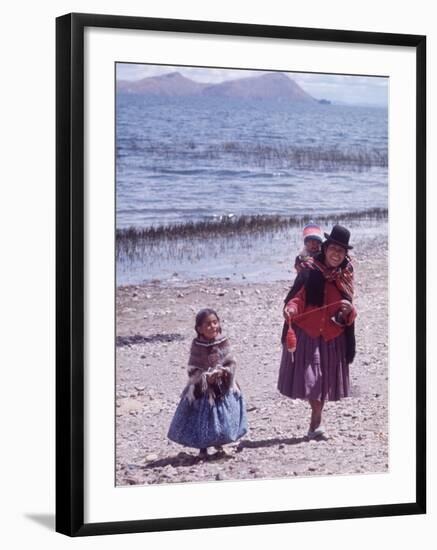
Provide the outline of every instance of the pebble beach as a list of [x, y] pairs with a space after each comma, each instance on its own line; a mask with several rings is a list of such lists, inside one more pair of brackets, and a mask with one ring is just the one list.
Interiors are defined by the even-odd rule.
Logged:
[[[386, 473], [389, 469], [388, 438], [388, 342], [387, 237], [362, 242], [354, 259], [355, 279], [355, 302], [358, 312], [356, 324], [357, 354], [350, 368], [351, 396], [340, 401], [326, 403], [323, 423], [327, 431], [327, 439], [308, 441], [306, 437], [310, 414], [308, 403], [283, 397], [276, 388], [281, 353], [282, 305], [292, 279], [264, 283], [222, 278], [167, 282], [157, 280], [141, 284], [120, 286], [116, 290], [117, 323], [116, 374], [116, 486], [172, 483], [283, 478], [295, 476], [339, 475]], [[182, 447], [166, 439], [167, 431], [187, 378], [186, 369], [190, 346], [194, 335], [194, 319], [196, 312], [205, 306], [217, 310], [237, 361], [237, 375], [247, 406], [249, 430], [245, 438], [226, 446], [227, 456], [211, 451], [208, 460], [199, 460], [196, 449]]]

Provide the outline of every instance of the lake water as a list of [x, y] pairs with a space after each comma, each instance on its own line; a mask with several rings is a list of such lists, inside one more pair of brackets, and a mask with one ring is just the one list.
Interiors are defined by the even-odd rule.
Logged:
[[227, 214], [279, 214], [322, 213], [357, 210], [375, 207], [387, 208], [387, 111], [383, 109], [330, 105], [296, 105], [280, 102], [225, 100], [216, 98], [164, 99], [123, 94], [117, 98], [117, 227], [156, 225], [206, 219]]
[[[289, 217], [307, 215], [314, 217], [330, 215], [339, 220], [347, 213], [375, 208], [388, 209], [388, 127], [387, 110], [379, 108], [316, 104], [306, 105], [288, 104], [283, 102], [213, 98], [161, 98], [121, 94], [117, 96], [116, 125], [116, 225], [118, 230], [215, 220], [228, 216], [257, 215]], [[223, 265], [238, 259], [241, 250], [235, 241], [226, 238], [209, 260], [204, 250], [197, 260], [192, 248], [196, 240], [169, 246], [165, 242], [160, 253], [156, 242], [151, 250], [143, 249], [143, 257], [129, 258], [119, 255], [117, 263], [117, 284], [133, 283], [154, 278], [170, 278], [173, 273], [182, 271], [187, 279], [205, 274], [224, 276]], [[255, 259], [266, 244], [274, 249], [281, 244], [270, 234], [266, 239], [256, 238], [250, 246], [245, 244], [246, 253], [251, 249]], [[153, 261], [153, 257], [160, 257], [164, 263]]]

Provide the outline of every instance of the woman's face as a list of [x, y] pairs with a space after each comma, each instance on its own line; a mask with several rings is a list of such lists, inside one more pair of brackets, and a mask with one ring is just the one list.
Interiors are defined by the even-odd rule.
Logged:
[[209, 340], [215, 339], [219, 334], [220, 328], [220, 324], [218, 318], [213, 314], [209, 314], [197, 328], [200, 334]]
[[338, 267], [343, 261], [346, 255], [346, 252], [344, 248], [338, 245], [334, 244], [329, 244], [326, 250], [325, 257], [325, 262], [327, 267], [334, 268]]

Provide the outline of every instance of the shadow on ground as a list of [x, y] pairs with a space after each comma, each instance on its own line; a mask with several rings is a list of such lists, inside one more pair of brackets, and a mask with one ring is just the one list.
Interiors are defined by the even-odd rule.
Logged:
[[255, 448], [270, 447], [280, 445], [296, 445], [307, 441], [306, 437], [299, 437], [295, 438], [277, 438], [262, 440], [254, 440], [256, 441], [248, 440], [244, 440], [239, 443], [236, 450], [239, 452], [243, 451], [244, 448]]
[[188, 453], [182, 452], [178, 453], [177, 455], [161, 459], [151, 462], [144, 466], [145, 469], [161, 468], [170, 465], [174, 467], [189, 467], [205, 461], [224, 460], [229, 460], [233, 458], [232, 454], [231, 456], [219, 451], [210, 455], [206, 458], [202, 458], [197, 455], [193, 455]]
[[[170, 465], [174, 467], [189, 467], [205, 461], [224, 460], [229, 460], [235, 457], [231, 454], [227, 454], [219, 451], [210, 455], [206, 459], [202, 458], [197, 455], [190, 454], [185, 452], [181, 452], [173, 456], [164, 458], [150, 462], [144, 466], [139, 467], [146, 469], [162, 468]], [[239, 442], [235, 449], [235, 453], [241, 453], [245, 449], [250, 449], [283, 445], [296, 445], [308, 441], [303, 437], [299, 437], [297, 438], [277, 438], [253, 441], [251, 440], [244, 440]]]

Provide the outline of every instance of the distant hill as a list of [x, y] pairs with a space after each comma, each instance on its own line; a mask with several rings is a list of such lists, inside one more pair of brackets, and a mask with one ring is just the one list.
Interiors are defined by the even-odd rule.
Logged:
[[177, 72], [172, 72], [161, 76], [149, 77], [136, 81], [121, 80], [117, 82], [117, 91], [121, 93], [148, 95], [157, 95], [170, 97], [201, 96], [253, 99], [271, 99], [291, 101], [296, 102], [317, 103], [316, 99], [306, 92], [295, 82], [283, 73], [265, 73], [259, 76], [249, 77], [226, 81], [218, 84], [206, 84], [193, 81]]
[[123, 93], [150, 95], [157, 95], [173, 97], [184, 96], [191, 96], [200, 95], [202, 91], [207, 85], [199, 83], [185, 77], [177, 72], [173, 72], [164, 75], [152, 77], [147, 77], [137, 81], [133, 81], [121, 80], [117, 82], [117, 91]]
[[282, 73], [268, 73], [257, 76], [228, 81], [218, 84], [208, 86], [203, 91], [203, 95], [252, 99], [278, 99], [301, 102], [317, 102], [314, 98], [302, 89], [298, 84]]

